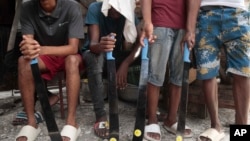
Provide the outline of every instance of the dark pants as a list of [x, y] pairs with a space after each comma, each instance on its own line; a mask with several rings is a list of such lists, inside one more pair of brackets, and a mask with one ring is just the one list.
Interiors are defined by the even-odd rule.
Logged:
[[[85, 62], [85, 66], [87, 70], [87, 75], [89, 88], [91, 95], [92, 101], [94, 106], [94, 110], [96, 117], [96, 119], [99, 119], [101, 117], [106, 116], [106, 112], [104, 109], [105, 105], [104, 104], [103, 92], [104, 94], [103, 77], [107, 76], [106, 70], [105, 55], [103, 54], [97, 55], [92, 53], [88, 50], [87, 49], [82, 55]], [[114, 52], [114, 56], [116, 59], [116, 66], [118, 69], [120, 65], [124, 59], [128, 56], [129, 52], [121, 52], [123, 53], [115, 54]], [[140, 60], [137, 59], [132, 65], [134, 65], [139, 64]]]

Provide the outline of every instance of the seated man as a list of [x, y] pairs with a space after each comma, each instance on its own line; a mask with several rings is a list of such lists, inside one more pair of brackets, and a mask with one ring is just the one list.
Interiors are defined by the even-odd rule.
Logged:
[[[34, 98], [35, 86], [33, 76], [31, 71], [30, 62], [33, 58], [38, 58], [38, 65], [44, 79], [49, 80], [59, 71], [65, 71], [66, 75], [66, 83], [68, 102], [68, 115], [66, 121], [66, 126], [63, 127], [61, 134], [64, 141], [66, 140], [75, 141], [80, 132], [80, 129], [76, 122], [76, 112], [77, 102], [80, 86], [80, 78], [79, 71], [82, 67], [82, 59], [78, 52], [79, 39], [84, 39], [83, 26], [83, 19], [80, 6], [77, 2], [69, 0], [31, 0], [22, 4], [20, 20], [22, 29], [23, 39], [20, 44], [20, 50], [22, 54], [18, 61], [18, 82], [25, 111], [27, 114], [28, 124], [22, 128], [16, 138], [17, 141], [24, 140], [35, 140], [41, 130], [36, 123], [34, 115], [35, 108], [34, 107]], [[28, 133], [34, 133], [32, 134], [26, 134]]]
[[[125, 40], [129, 42], [125, 35], [124, 31], [127, 31], [125, 27], [125, 22], [127, 19], [112, 6], [111, 8], [107, 10], [109, 12], [106, 13], [100, 10], [107, 8], [103, 5], [106, 5], [108, 0], [104, 0], [103, 2], [94, 2], [89, 6], [85, 22], [88, 27], [88, 39], [83, 50], [83, 56], [87, 70], [88, 82], [94, 108], [96, 119], [94, 126], [95, 134], [102, 138], [108, 138], [108, 124], [106, 114], [104, 107], [105, 107], [103, 97], [103, 80], [102, 82], [103, 71], [106, 72], [106, 67], [104, 68], [105, 53], [113, 50], [113, 55], [116, 61], [117, 72], [117, 76], [116, 80], [118, 88], [122, 89], [126, 87], [127, 82], [127, 78], [128, 68], [134, 61], [138, 56], [140, 49], [139, 41], [134, 44], [132, 51], [128, 51], [122, 44]], [[134, 22], [130, 25], [132, 25], [135, 30], [133, 30], [135, 36], [129, 36], [135, 41], [137, 37], [136, 28]], [[131, 9], [133, 10], [129, 11], [134, 13], [134, 9], [130, 7], [125, 7], [130, 5], [125, 4], [123, 8]], [[119, 4], [122, 0], [118, 0]], [[132, 21], [135, 20], [134, 15]], [[132, 3], [136, 1], [131, 0]], [[104, 13], [108, 15], [106, 17]], [[111, 37], [113, 35], [115, 39]]]

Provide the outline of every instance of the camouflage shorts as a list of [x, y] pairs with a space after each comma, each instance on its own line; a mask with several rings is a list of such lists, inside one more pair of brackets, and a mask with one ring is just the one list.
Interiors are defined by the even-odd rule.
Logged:
[[197, 79], [203, 80], [212, 78], [218, 76], [219, 72], [220, 62], [219, 54], [221, 50], [221, 48], [225, 49], [226, 55], [227, 72], [243, 76], [250, 77], [250, 33], [249, 16], [249, 12], [241, 9], [226, 7], [213, 6], [213, 8], [208, 10], [201, 10], [198, 17], [197, 28], [195, 51], [196, 58], [197, 64]]

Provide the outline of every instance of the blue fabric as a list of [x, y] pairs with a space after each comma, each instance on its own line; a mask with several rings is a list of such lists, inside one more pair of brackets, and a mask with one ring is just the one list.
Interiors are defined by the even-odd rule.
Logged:
[[250, 38], [249, 33], [250, 29], [249, 20], [249, 12], [241, 9], [231, 8], [230, 7], [224, 8], [219, 7], [208, 10], [202, 10], [199, 14], [198, 22], [197, 27], [197, 32], [195, 48], [195, 53], [197, 64], [197, 79], [202, 79], [200, 80], [209, 79], [218, 76], [219, 72], [220, 62], [219, 54], [222, 47], [225, 49], [226, 55], [227, 72], [243, 76], [250, 77]]

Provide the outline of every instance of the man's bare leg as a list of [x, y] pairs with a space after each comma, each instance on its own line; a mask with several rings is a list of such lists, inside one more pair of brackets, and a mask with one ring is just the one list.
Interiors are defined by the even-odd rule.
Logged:
[[236, 111], [235, 118], [235, 123], [238, 124], [244, 124], [244, 125], [248, 124], [248, 117], [250, 93], [250, 78], [245, 77], [237, 75], [234, 75], [233, 78], [233, 93], [235, 105], [235, 113]]
[[[68, 125], [74, 126], [74, 127], [78, 128], [78, 126], [76, 120], [76, 110], [78, 102], [78, 99], [80, 87], [80, 76], [79, 67], [81, 62], [82, 64], [82, 58], [79, 56], [73, 55], [71, 55], [67, 57], [65, 61], [66, 73], [66, 85], [67, 91], [68, 113], [66, 123]], [[63, 137], [63, 140], [66, 141], [70, 140], [69, 138], [65, 137]]]
[[[147, 86], [147, 96], [148, 101], [147, 106], [148, 104], [147, 108], [148, 112], [148, 124], [158, 124], [157, 116], [156, 114], [158, 106], [158, 102], [159, 98], [160, 89], [159, 87], [154, 85], [150, 83], [148, 83]], [[158, 134], [152, 133], [148, 133], [148, 137], [149, 136], [157, 140], [160, 139], [160, 135]]]
[[[211, 123], [211, 128], [215, 128], [219, 133], [221, 130], [221, 126], [220, 121], [218, 115], [218, 86], [216, 78], [211, 78], [213, 79], [203, 80], [202, 87], [203, 92], [205, 97], [205, 101], [207, 106], [210, 117]], [[208, 138], [201, 137], [201, 139], [202, 141], [206, 141], [207, 139]]]
[[[18, 61], [18, 83], [21, 94], [22, 99], [22, 103], [23, 103], [25, 111], [27, 114], [28, 121], [28, 125], [30, 125], [36, 128], [37, 128], [36, 120], [34, 116], [34, 110], [35, 112], [34, 105], [34, 93], [35, 89], [33, 77], [30, 64], [30, 60], [26, 60], [21, 56]], [[19, 141], [25, 141], [28, 139], [25, 137], [20, 137], [16, 140]], [[44, 68], [44, 65], [42, 61], [40, 59], [39, 61], [39, 67]]]
[[[164, 125], [168, 127], [174, 126], [172, 125], [177, 122], [177, 114], [180, 101], [181, 97], [181, 87], [173, 84], [169, 84], [169, 98], [168, 113], [167, 117], [164, 122]], [[188, 130], [185, 130], [185, 134], [189, 135], [192, 131], [190, 129], [186, 129]]]
[[178, 108], [181, 96], [181, 87], [176, 85], [170, 84], [169, 87], [169, 98], [168, 113], [167, 118], [164, 122], [164, 126], [165, 125], [169, 127], [174, 124], [177, 120], [176, 120]]

